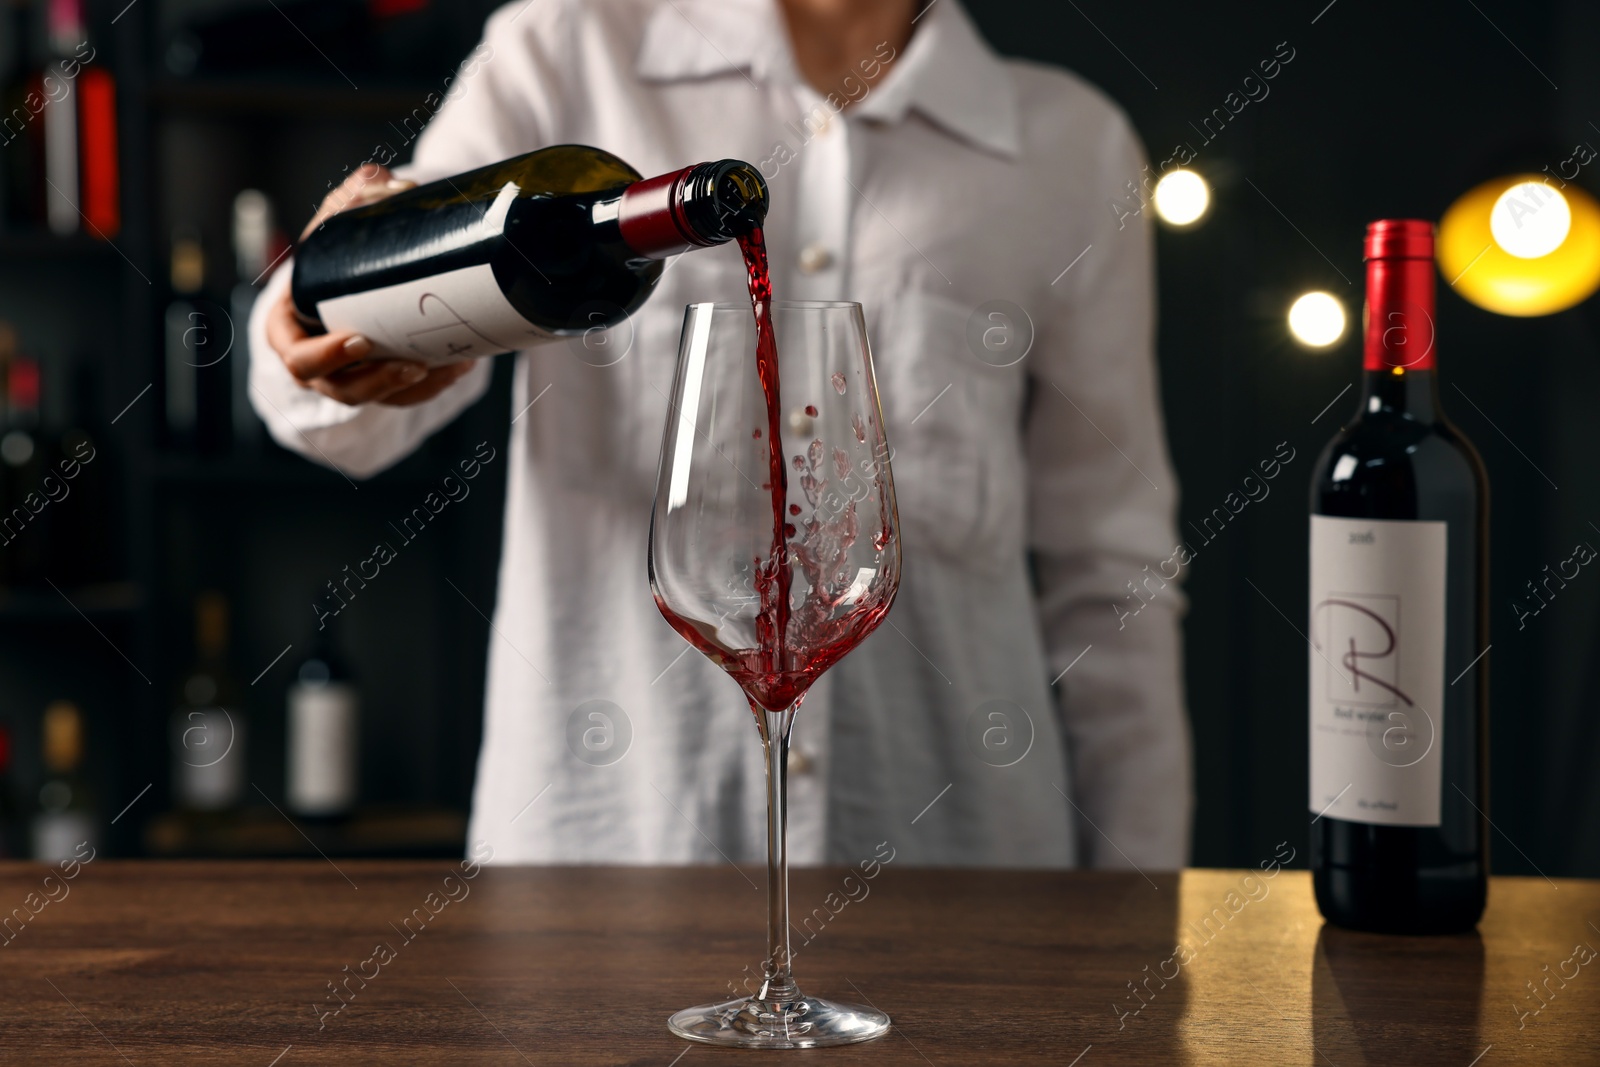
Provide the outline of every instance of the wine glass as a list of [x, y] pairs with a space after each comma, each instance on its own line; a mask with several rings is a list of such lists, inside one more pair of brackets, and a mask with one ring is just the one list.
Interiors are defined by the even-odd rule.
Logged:
[[[650, 533], [649, 572], [656, 603], [670, 624], [690, 643], [733, 676], [749, 701], [766, 756], [768, 815], [768, 952], [762, 986], [749, 998], [686, 1009], [670, 1017], [670, 1030], [688, 1040], [751, 1048], [801, 1048], [853, 1043], [886, 1034], [891, 1021], [882, 1012], [801, 995], [790, 968], [786, 840], [786, 779], [789, 742], [795, 716], [811, 683], [874, 630], [891, 608], [901, 574], [894, 488], [865, 325], [860, 304], [762, 301], [752, 304], [694, 304], [687, 307], [663, 445]], [[758, 320], [770, 325], [769, 357], [758, 365]]]

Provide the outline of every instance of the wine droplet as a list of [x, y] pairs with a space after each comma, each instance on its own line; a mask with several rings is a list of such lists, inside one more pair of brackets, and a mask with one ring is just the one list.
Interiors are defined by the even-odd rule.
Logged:
[[785, 523], [784, 528], [785, 536], [791, 538], [795, 537], [797, 532], [795, 525], [791, 523]]
[[804, 408], [806, 415], [815, 418], [818, 414], [818, 409], [813, 405], [808, 405]]
[[793, 516], [798, 516], [801, 512], [801, 507], [797, 504], [789, 504], [789, 513]]
[[855, 413], [852, 418], [854, 432], [858, 443], [866, 443], [866, 438], [865, 427], [864, 427], [860, 413]]
[[842, 372], [835, 372], [831, 377], [832, 384], [838, 394], [843, 396], [846, 392], [846, 379]]
[[761, 439], [763, 435], [761, 428], [756, 428], [753, 432], [753, 439]]

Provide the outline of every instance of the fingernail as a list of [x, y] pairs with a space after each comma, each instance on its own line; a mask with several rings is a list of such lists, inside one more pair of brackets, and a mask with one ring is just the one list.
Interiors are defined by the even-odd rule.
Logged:
[[346, 340], [342, 346], [343, 351], [349, 355], [358, 358], [364, 357], [372, 351], [373, 346], [371, 342], [363, 336], [357, 335]]
[[420, 381], [427, 376], [428, 370], [424, 365], [408, 362], [400, 364], [395, 376], [401, 381], [407, 384], [412, 384]]

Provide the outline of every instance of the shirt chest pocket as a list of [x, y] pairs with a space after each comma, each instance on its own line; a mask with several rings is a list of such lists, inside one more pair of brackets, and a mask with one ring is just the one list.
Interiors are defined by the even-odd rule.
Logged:
[[908, 553], [930, 552], [970, 569], [992, 573], [1020, 555], [1024, 544], [1026, 476], [1020, 433], [1025, 377], [1020, 363], [999, 367], [991, 353], [982, 359], [968, 343], [969, 323], [974, 309], [946, 297], [911, 289], [866, 306], [887, 437], [890, 446], [904, 550]]

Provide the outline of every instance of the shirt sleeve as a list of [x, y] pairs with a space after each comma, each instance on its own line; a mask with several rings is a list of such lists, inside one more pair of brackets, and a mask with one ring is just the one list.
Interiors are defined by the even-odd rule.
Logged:
[[1143, 154], [1130, 125], [1111, 109], [1092, 158], [1098, 159], [1080, 239], [1065, 252], [1083, 256], [1053, 287], [1053, 303], [1039, 322], [1027, 430], [1030, 482], [1030, 539], [1038, 580], [1042, 630], [1063, 718], [1086, 867], [1176, 869], [1187, 861], [1192, 807], [1191, 744], [1182, 688], [1180, 619], [1184, 609], [1175, 524], [1177, 489], [1162, 427], [1153, 350], [1153, 251], [1148, 216], [1110, 208], [1128, 199], [1128, 179], [1142, 174]]
[[[482, 40], [439, 92], [427, 95], [415, 113], [395, 130], [409, 137], [418, 131], [413, 163], [396, 169], [397, 175], [421, 182], [441, 178], [535, 149], [549, 137], [557, 118], [560, 73], [553, 59], [554, 32], [547, 17], [554, 4], [516, 24], [522, 3], [507, 5], [490, 17]], [[251, 401], [274, 439], [283, 446], [354, 477], [367, 477], [393, 465], [486, 393], [492, 373], [487, 359], [444, 392], [423, 404], [403, 408], [373, 404], [351, 407], [303, 386], [293, 378], [266, 339], [265, 314], [287, 288], [292, 271], [292, 259], [280, 266], [256, 303], [249, 326]], [[379, 145], [376, 162], [391, 163], [405, 146]]]

